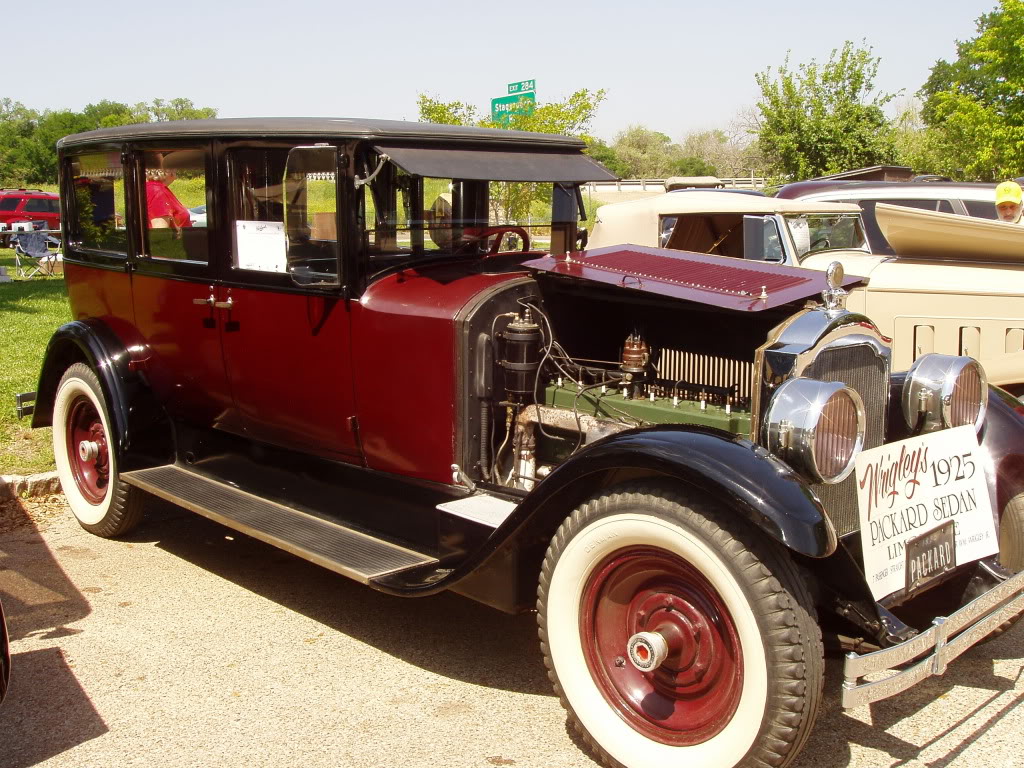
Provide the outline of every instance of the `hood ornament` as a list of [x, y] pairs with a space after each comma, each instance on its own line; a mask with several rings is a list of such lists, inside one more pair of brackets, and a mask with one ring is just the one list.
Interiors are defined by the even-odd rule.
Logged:
[[834, 260], [826, 270], [826, 282], [828, 287], [821, 293], [827, 312], [837, 312], [845, 310], [846, 300], [849, 293], [842, 288], [842, 283], [845, 276], [844, 268], [840, 262]]

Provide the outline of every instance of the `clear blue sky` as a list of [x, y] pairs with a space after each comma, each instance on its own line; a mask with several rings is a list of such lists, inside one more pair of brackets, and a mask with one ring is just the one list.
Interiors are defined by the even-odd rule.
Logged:
[[845, 40], [866, 41], [882, 59], [876, 86], [885, 91], [917, 91], [937, 58], [955, 58], [955, 41], [975, 37], [975, 19], [996, 7], [996, 0], [859, 0], [855, 2], [703, 2], [643, 0], [569, 2], [524, 0], [517, 2], [398, 0], [354, 3], [336, 0], [178, 0], [165, 4], [140, 0], [8, 2], [4, 15], [4, 76], [0, 94], [36, 109], [79, 109], [102, 98], [129, 103], [182, 96], [219, 110], [219, 116], [343, 116], [416, 119], [416, 94], [425, 92], [445, 100], [466, 100], [489, 110], [490, 98], [505, 95], [507, 82], [534, 78], [539, 102], [559, 100], [580, 87], [608, 90], [592, 128], [596, 135], [609, 140], [630, 124], [643, 124], [679, 140], [690, 131], [727, 126], [740, 110], [757, 102], [754, 73], [782, 63], [788, 50], [793, 65], [815, 58], [821, 63]]

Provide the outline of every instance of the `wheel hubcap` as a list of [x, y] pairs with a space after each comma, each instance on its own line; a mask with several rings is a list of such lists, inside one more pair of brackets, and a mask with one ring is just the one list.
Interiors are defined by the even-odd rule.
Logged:
[[82, 441], [79, 445], [79, 455], [82, 461], [88, 462], [95, 460], [99, 452], [98, 443], [91, 441]]
[[[584, 589], [580, 628], [584, 654], [592, 676], [608, 703], [635, 729], [660, 742], [677, 747], [701, 743], [721, 732], [735, 713], [742, 693], [743, 669], [741, 648], [735, 624], [719, 593], [698, 570], [678, 556], [660, 549], [636, 547], [615, 552], [595, 567]], [[624, 665], [623, 654], [631, 661]]]
[[106, 435], [100, 415], [91, 401], [83, 396], [76, 399], [69, 409], [66, 424], [67, 455], [74, 480], [79, 491], [89, 503], [98, 504], [104, 500], [109, 486], [109, 458]]
[[628, 657], [635, 667], [644, 672], [651, 671], [658, 668], [665, 660], [669, 652], [668, 644], [664, 636], [656, 632], [639, 632], [628, 640]]

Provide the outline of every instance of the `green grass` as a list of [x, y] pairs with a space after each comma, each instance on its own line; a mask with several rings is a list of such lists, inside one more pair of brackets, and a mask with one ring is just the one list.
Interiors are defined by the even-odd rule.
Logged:
[[71, 319], [64, 282], [61, 277], [20, 280], [15, 277], [15, 265], [12, 249], [0, 249], [0, 266], [5, 267], [13, 282], [0, 283], [0, 474], [27, 474], [54, 469], [50, 429], [30, 430], [29, 418], [18, 420], [14, 407], [15, 393], [35, 390], [45, 348], [54, 330]]

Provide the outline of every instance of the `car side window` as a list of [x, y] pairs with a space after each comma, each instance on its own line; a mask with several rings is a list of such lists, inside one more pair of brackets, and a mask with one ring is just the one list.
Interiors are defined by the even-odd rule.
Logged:
[[965, 206], [969, 216], [994, 220], [998, 218], [994, 203], [990, 201], [962, 200]]
[[146, 254], [151, 258], [182, 260], [205, 263], [209, 260], [206, 229], [193, 227], [190, 209], [206, 203], [207, 188], [204, 150], [197, 148], [166, 148], [141, 152], [145, 180], [143, 203], [147, 245]]
[[79, 154], [71, 158], [69, 170], [72, 191], [70, 217], [71, 238], [82, 247], [127, 255], [128, 245], [127, 231], [125, 227], [125, 183], [120, 150]]
[[49, 199], [39, 198], [29, 198], [26, 202], [25, 206], [23, 210], [27, 212], [43, 212], [47, 213], [51, 211]]
[[945, 213], [955, 213], [950, 201], [945, 199], [879, 199], [874, 202], [926, 210], [928, 210]]
[[233, 151], [229, 156], [232, 207], [234, 212], [233, 231], [233, 268], [241, 270], [269, 273], [287, 273], [300, 285], [327, 287], [338, 282], [338, 223], [336, 166], [337, 162], [335, 147], [286, 147], [242, 149]]
[[16, 210], [20, 201], [20, 198], [14, 197], [7, 197], [0, 199], [0, 211], [12, 211]]

